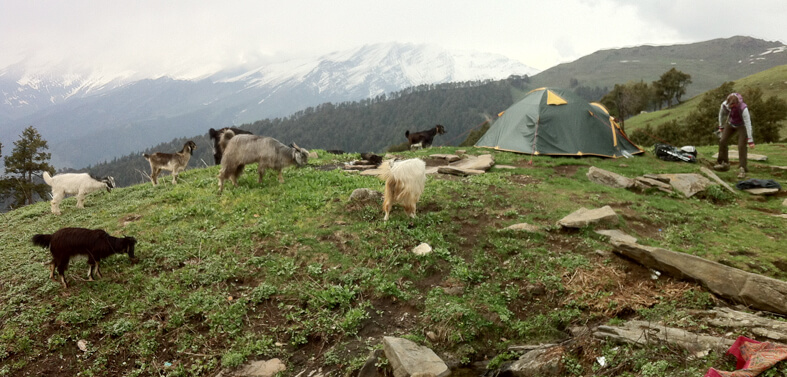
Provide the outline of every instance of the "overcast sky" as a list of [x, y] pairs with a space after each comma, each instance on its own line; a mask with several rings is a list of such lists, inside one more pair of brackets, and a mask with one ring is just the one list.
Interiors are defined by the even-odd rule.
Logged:
[[541, 70], [605, 49], [646, 45], [664, 45], [690, 43], [741, 35], [787, 43], [787, 0], [751, 0], [747, 2], [724, 0], [572, 0], [531, 1], [525, 0], [288, 0], [284, 1], [252, 0], [203, 1], [199, 0], [0, 0], [0, 69], [27, 58], [27, 63], [45, 67], [66, 61], [76, 67], [93, 67], [111, 72], [126, 71], [157, 75], [197, 75], [240, 64], [257, 64], [307, 56], [313, 57], [380, 42], [433, 43], [451, 50], [475, 51], [501, 54]]

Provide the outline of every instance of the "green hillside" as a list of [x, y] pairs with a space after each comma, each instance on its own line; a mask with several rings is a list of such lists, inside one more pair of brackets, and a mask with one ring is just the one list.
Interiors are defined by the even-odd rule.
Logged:
[[[764, 97], [768, 97], [775, 96], [782, 100], [787, 101], [787, 65], [781, 65], [734, 81], [734, 87], [736, 91], [740, 92], [746, 89], [755, 88], [761, 89]], [[677, 120], [680, 124], [681, 119], [685, 119], [690, 113], [696, 109], [702, 99], [702, 95], [697, 95], [676, 106], [666, 109], [637, 115], [625, 121], [626, 132], [630, 134], [635, 130], [650, 125], [655, 128], [661, 125]], [[756, 113], [753, 112], [752, 119], [755, 135], [756, 137]], [[713, 129], [714, 124], [708, 124], [708, 131]]]
[[[647, 173], [697, 173], [699, 165], [660, 161], [650, 154], [623, 160], [552, 158], [492, 152], [497, 164], [512, 165], [513, 169], [495, 167], [486, 174], [464, 178], [430, 174], [414, 220], [396, 206], [389, 222], [382, 222], [381, 201], [351, 202], [347, 199], [355, 188], [383, 189], [379, 179], [325, 168], [359, 157], [355, 154], [311, 159], [308, 167], [285, 169], [283, 185], [271, 173], [258, 185], [251, 165], [239, 184], [216, 196], [218, 167], [190, 169], [180, 175], [181, 184], [140, 184], [88, 196], [85, 209], [76, 209], [74, 197], [61, 202], [62, 216], [52, 216], [45, 201], [3, 214], [0, 244], [0, 376], [213, 376], [251, 361], [279, 358], [287, 365], [286, 376], [307, 376], [320, 369], [323, 376], [355, 376], [372, 349], [380, 348], [382, 335], [403, 336], [432, 348], [454, 368], [456, 375], [477, 375], [519, 355], [508, 346], [560, 342], [566, 350], [560, 365], [574, 375], [701, 376], [710, 366], [732, 371], [734, 364], [717, 351], [698, 358], [681, 349], [611, 345], [588, 336], [569, 336], [570, 326], [616, 324], [635, 319], [652, 320], [706, 334], [732, 337], [743, 335], [699, 322], [697, 310], [725, 304], [700, 287], [664, 276], [654, 280], [647, 269], [610, 253], [612, 246], [589, 228], [573, 231], [557, 228], [556, 221], [581, 208], [613, 207], [621, 221], [613, 227], [638, 238], [639, 243], [684, 252], [782, 280], [786, 279], [784, 248], [787, 226], [773, 215], [787, 213], [782, 196], [760, 198], [741, 193], [733, 195], [717, 187], [692, 200], [658, 191], [640, 193], [593, 184], [585, 176], [591, 165], [633, 178]], [[31, 236], [70, 226], [97, 228], [137, 238], [137, 264], [118, 254], [102, 262], [103, 279], [85, 281], [85, 259], [74, 259], [67, 273], [68, 290], [48, 278], [49, 251], [31, 245]], [[784, 171], [772, 167], [787, 165], [786, 145], [770, 144], [758, 149], [769, 161], [750, 164], [751, 176], [785, 183]], [[543, 233], [505, 230], [508, 226], [524, 222], [544, 228]], [[428, 153], [454, 153], [457, 148], [445, 147], [401, 155], [427, 158]], [[435, 251], [419, 257], [410, 251], [424, 241]], [[715, 149], [700, 147], [700, 157], [707, 160]], [[734, 171], [719, 174], [726, 182], [735, 183]], [[601, 370], [595, 359], [604, 355], [609, 365]], [[469, 147], [468, 154], [491, 153]]]

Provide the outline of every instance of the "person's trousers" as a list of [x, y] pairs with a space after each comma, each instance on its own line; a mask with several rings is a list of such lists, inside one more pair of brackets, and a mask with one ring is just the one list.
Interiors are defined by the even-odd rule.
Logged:
[[744, 170], [748, 172], [747, 163], [747, 150], [748, 146], [747, 141], [748, 138], [745, 126], [734, 127], [728, 124], [723, 129], [722, 135], [719, 144], [719, 151], [717, 161], [717, 163], [725, 163], [729, 164], [728, 147], [729, 141], [735, 133], [737, 133], [738, 141], [739, 166], [744, 168]]

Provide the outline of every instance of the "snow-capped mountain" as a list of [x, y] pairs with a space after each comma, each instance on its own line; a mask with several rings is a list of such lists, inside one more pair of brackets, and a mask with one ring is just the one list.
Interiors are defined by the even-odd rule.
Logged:
[[60, 70], [43, 71], [25, 67], [23, 63], [0, 69], [0, 142], [10, 147], [25, 126], [34, 125], [49, 143], [53, 164], [57, 167], [81, 167], [131, 153], [173, 138], [205, 133], [208, 129], [241, 124], [272, 117], [283, 117], [305, 108], [327, 102], [340, 102], [360, 100], [418, 85], [477, 80], [502, 79], [512, 75], [534, 75], [539, 71], [503, 56], [474, 52], [451, 52], [437, 46], [394, 43], [382, 43], [330, 54], [318, 58], [294, 60], [241, 71], [236, 66], [201, 79], [186, 80], [167, 77], [139, 78], [133, 72], [113, 73], [96, 70], [77, 73]]

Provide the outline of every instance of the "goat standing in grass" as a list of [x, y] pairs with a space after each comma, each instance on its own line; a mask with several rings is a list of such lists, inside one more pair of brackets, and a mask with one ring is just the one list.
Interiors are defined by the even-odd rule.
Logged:
[[48, 247], [52, 256], [52, 260], [49, 265], [50, 273], [50, 279], [54, 279], [54, 272], [56, 268], [63, 288], [68, 288], [64, 275], [71, 257], [78, 255], [87, 255], [89, 265], [88, 280], [93, 282], [94, 272], [97, 279], [102, 277], [99, 267], [99, 261], [114, 254], [126, 253], [132, 261], [136, 261], [134, 254], [136, 239], [132, 237], [119, 238], [111, 236], [103, 230], [97, 229], [93, 230], [82, 228], [63, 228], [52, 234], [37, 234], [32, 237], [32, 244], [42, 247]]
[[433, 129], [410, 133], [408, 129], [405, 134], [405, 135], [408, 140], [411, 149], [426, 148], [431, 146], [435, 135], [442, 134], [446, 133], [444, 126], [440, 125], [436, 125]]
[[233, 135], [248, 134], [252, 134], [251, 132], [241, 129], [233, 127], [227, 127], [216, 130], [210, 127], [209, 134], [210, 139], [212, 139], [214, 160], [216, 165], [220, 165], [224, 151], [225, 145], [220, 144], [223, 135], [227, 130], [232, 131]]
[[221, 163], [221, 169], [219, 175], [219, 195], [223, 191], [225, 179], [230, 179], [235, 187], [237, 185], [237, 181], [247, 164], [258, 163], [258, 184], [262, 182], [266, 169], [272, 169], [278, 171], [278, 179], [280, 183], [284, 183], [282, 169], [292, 165], [302, 166], [308, 163], [309, 151], [299, 147], [294, 143], [290, 146], [285, 145], [273, 138], [254, 135], [234, 135], [230, 130], [222, 135], [221, 143], [226, 145]]
[[95, 191], [106, 189], [109, 193], [115, 186], [115, 182], [113, 177], [109, 176], [98, 179], [93, 177], [86, 173], [72, 173], [60, 174], [53, 177], [47, 172], [43, 171], [43, 180], [52, 188], [52, 193], [51, 210], [53, 214], [60, 215], [59, 203], [64, 199], [66, 195], [77, 195], [77, 208], [84, 208], [84, 204], [85, 196]]
[[383, 210], [385, 214], [384, 221], [388, 220], [390, 211], [395, 203], [400, 203], [404, 208], [406, 213], [412, 218], [416, 218], [416, 206], [418, 201], [424, 190], [426, 181], [425, 168], [426, 164], [423, 160], [415, 158], [406, 160], [387, 160], [382, 163], [379, 168], [381, 171], [379, 178], [385, 182], [385, 190], [384, 195]]
[[193, 152], [196, 148], [196, 144], [191, 140], [185, 143], [181, 151], [177, 153], [167, 153], [157, 152], [149, 155], [143, 153], [143, 157], [147, 159], [151, 168], [151, 178], [153, 185], [157, 185], [157, 178], [161, 170], [167, 170], [172, 172], [172, 184], [176, 184], [176, 180], [179, 172], [185, 170]]

